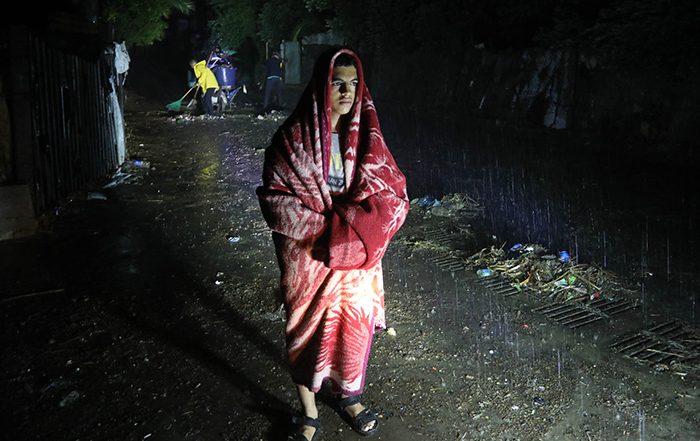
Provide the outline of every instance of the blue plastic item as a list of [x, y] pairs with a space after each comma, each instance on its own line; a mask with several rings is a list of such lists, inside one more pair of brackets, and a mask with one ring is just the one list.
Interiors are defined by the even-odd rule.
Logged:
[[516, 251], [522, 248], [524, 246], [520, 243], [516, 243], [518, 244], [514, 244], [510, 249], [511, 253], [512, 252]]
[[214, 74], [220, 87], [227, 86], [233, 88], [236, 84], [236, 68], [232, 66], [228, 67], [220, 66], [212, 68]]
[[493, 272], [489, 267], [477, 270], [476, 274], [480, 277], [488, 277], [493, 275]]
[[434, 206], [440, 203], [432, 196], [428, 195], [420, 198], [417, 203], [420, 207], [427, 208]]
[[559, 254], [559, 260], [564, 263], [568, 263], [570, 260], [570, 256], [568, 252], [569, 251], [560, 251]]

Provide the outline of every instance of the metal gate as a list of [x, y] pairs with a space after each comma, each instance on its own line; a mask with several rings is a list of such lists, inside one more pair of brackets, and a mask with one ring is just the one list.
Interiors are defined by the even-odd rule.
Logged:
[[61, 200], [73, 192], [83, 189], [91, 182], [104, 177], [118, 166], [117, 149], [117, 131], [114, 116], [113, 101], [109, 99], [112, 91], [109, 79], [114, 75], [114, 56], [105, 53], [96, 60], [89, 60], [57, 50], [35, 36], [29, 35], [29, 59], [31, 90], [32, 145], [33, 185], [35, 212], [39, 214], [53, 207]]

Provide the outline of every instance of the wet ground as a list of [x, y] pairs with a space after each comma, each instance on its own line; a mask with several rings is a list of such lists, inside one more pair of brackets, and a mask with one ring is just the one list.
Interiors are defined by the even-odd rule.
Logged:
[[[284, 114], [258, 119], [246, 107], [221, 119], [177, 119], [156, 110], [146, 112], [147, 103], [127, 113], [129, 161], [116, 185], [76, 196], [44, 221], [42, 233], [32, 238], [0, 242], [2, 339], [3, 357], [1, 380], [4, 408], [2, 440], [284, 440], [289, 418], [299, 407], [287, 372], [274, 250], [255, 197], [262, 164], [262, 151]], [[449, 226], [451, 219], [431, 217], [414, 208], [384, 258], [388, 324], [397, 334], [377, 334], [369, 367], [365, 401], [382, 415], [379, 440], [700, 440], [698, 372], [653, 368], [622, 356], [610, 348], [611, 343], [668, 315], [663, 309], [639, 308], [574, 331], [559, 326], [533, 310], [544, 301], [528, 295], [505, 297], [483, 287], [471, 271], [448, 272], [430, 262], [431, 249], [411, 246], [411, 238]], [[358, 439], [323, 398], [319, 397], [323, 440]], [[478, 252], [480, 234], [489, 230], [488, 221], [472, 219], [473, 234], [463, 244]]]

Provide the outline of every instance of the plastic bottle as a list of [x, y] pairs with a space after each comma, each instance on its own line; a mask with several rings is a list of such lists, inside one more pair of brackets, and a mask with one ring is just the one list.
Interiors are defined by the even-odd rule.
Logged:
[[493, 275], [493, 271], [489, 268], [487, 267], [485, 268], [484, 268], [477, 270], [476, 274], [480, 277], [488, 277]]

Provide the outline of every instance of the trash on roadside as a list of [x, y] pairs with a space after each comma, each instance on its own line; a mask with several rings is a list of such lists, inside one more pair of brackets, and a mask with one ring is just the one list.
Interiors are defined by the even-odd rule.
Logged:
[[411, 205], [416, 205], [422, 208], [430, 208], [434, 206], [439, 205], [439, 201], [434, 197], [430, 195], [427, 195], [420, 198], [417, 198], [411, 201]]
[[450, 193], [438, 199], [431, 195], [427, 195], [422, 197], [413, 199], [410, 205], [424, 209], [426, 212], [436, 216], [446, 217], [469, 216], [475, 216], [482, 211], [482, 207], [473, 199], [466, 194], [458, 193]]
[[461, 212], [470, 212], [476, 214], [481, 212], [482, 208], [478, 202], [466, 194], [462, 193], [451, 193], [442, 197], [440, 201], [441, 205], [447, 209], [450, 213], [455, 214]]
[[386, 331], [389, 336], [392, 337], [396, 337], [397, 335], [396, 330], [392, 327], [388, 327]]
[[134, 159], [132, 162], [132, 163], [135, 167], [139, 168], [143, 167], [148, 168], [150, 167], [150, 163], [141, 159]]
[[195, 121], [196, 117], [187, 114], [183, 114], [169, 119], [174, 123], [177, 124], [184, 124], [190, 122]]
[[548, 253], [546, 248], [538, 244], [518, 244], [510, 248], [511, 252], [507, 254], [502, 248], [491, 246], [465, 259], [468, 267], [478, 269], [477, 274], [484, 278], [487, 269], [511, 281], [511, 285], [521, 292], [526, 287], [543, 294], [557, 302], [592, 300], [598, 299], [605, 291], [606, 297], [613, 298], [619, 295], [630, 296], [631, 290], [622, 285], [615, 274], [595, 265], [573, 264], [571, 256], [566, 252], [560, 252], [558, 256]]
[[80, 394], [77, 390], [73, 390], [65, 397], [59, 402], [59, 407], [65, 407], [70, 405], [76, 401], [80, 398]]
[[130, 173], [123, 173], [119, 168], [112, 177], [112, 179], [110, 182], [103, 186], [103, 188], [113, 188], [123, 183], [129, 183], [130, 180], [134, 175]]
[[264, 318], [270, 321], [274, 322], [285, 321], [285, 313], [284, 304], [280, 304], [278, 308], [273, 312], [268, 312], [264, 314]]
[[87, 200], [107, 200], [107, 198], [104, 194], [97, 192], [88, 192], [87, 196]]
[[493, 271], [490, 268], [486, 267], [488, 268], [484, 268], [477, 270], [476, 274], [480, 277], [489, 277], [493, 275]]
[[570, 260], [570, 256], [568, 252], [569, 251], [560, 251], [559, 254], [559, 260], [564, 263], [568, 263]]

